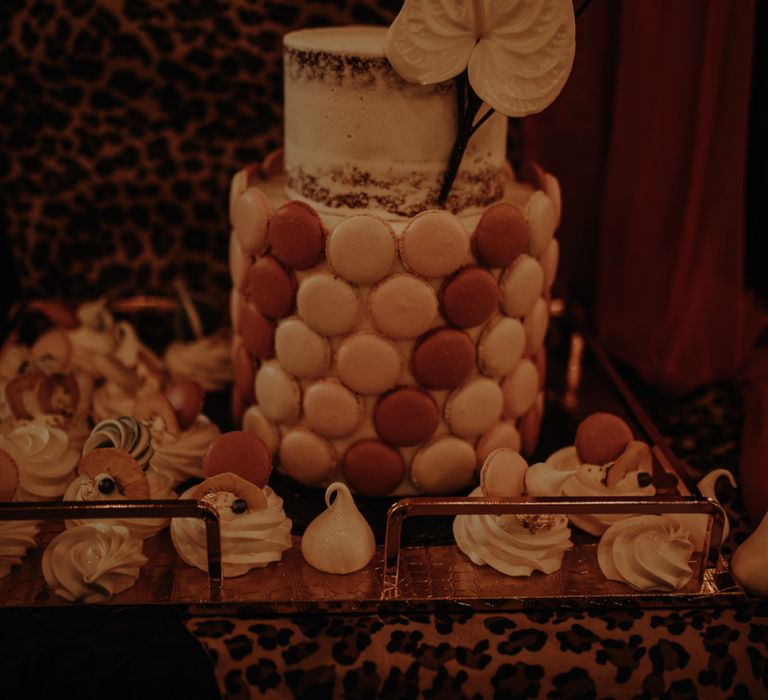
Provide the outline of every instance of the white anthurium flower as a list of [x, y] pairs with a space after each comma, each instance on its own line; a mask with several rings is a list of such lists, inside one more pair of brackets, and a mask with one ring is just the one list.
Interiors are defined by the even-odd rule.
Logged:
[[495, 110], [507, 116], [520, 117], [543, 110], [558, 96], [570, 73], [575, 53], [575, 20], [572, 0], [405, 0], [403, 7], [389, 29], [386, 44], [386, 57], [405, 81], [422, 84], [431, 84], [451, 79], [467, 68], [469, 83], [478, 96]]

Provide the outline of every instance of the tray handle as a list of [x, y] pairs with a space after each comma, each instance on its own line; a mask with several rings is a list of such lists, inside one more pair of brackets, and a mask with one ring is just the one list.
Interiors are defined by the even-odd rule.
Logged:
[[77, 519], [163, 517], [190, 517], [203, 519], [206, 530], [206, 539], [209, 587], [211, 600], [221, 600], [223, 586], [220, 529], [219, 516], [215, 508], [205, 501], [188, 499], [176, 500], [131, 500], [108, 502], [91, 502], [71, 501], [49, 502], [20, 502], [0, 503], [0, 521], [23, 520], [56, 520]]
[[711, 521], [704, 565], [713, 567], [715, 575], [723, 569], [720, 554], [722, 537], [726, 515], [721, 505], [716, 500], [700, 497], [659, 497], [649, 498], [619, 497], [608, 499], [601, 497], [584, 498], [546, 497], [524, 498], [454, 497], [413, 497], [402, 499], [390, 507], [387, 516], [384, 549], [384, 569], [382, 589], [382, 599], [396, 599], [398, 590], [402, 525], [406, 518], [416, 516], [433, 516], [506, 514], [529, 515], [552, 514], [641, 514], [691, 513], [710, 515]]

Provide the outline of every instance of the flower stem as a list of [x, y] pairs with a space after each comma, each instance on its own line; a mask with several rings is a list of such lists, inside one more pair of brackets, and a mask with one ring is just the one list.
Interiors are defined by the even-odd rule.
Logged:
[[490, 116], [495, 111], [490, 107], [477, 123], [473, 124], [475, 117], [483, 103], [468, 82], [467, 72], [465, 69], [457, 78], [457, 134], [445, 173], [437, 201], [440, 206], [444, 207], [456, 177], [469, 140], [475, 132]]

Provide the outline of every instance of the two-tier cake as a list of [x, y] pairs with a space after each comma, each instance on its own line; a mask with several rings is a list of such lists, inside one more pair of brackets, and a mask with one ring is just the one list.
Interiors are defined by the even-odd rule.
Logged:
[[554, 233], [560, 219], [561, 201], [558, 180], [537, 168], [524, 183], [506, 161], [507, 119], [501, 114], [490, 115], [469, 141], [448, 197], [439, 203], [441, 186], [457, 133], [461, 84], [453, 79], [426, 85], [405, 82], [385, 56], [386, 28], [346, 27], [298, 31], [285, 36], [285, 151], [235, 174], [231, 190], [231, 310], [235, 383], [233, 404], [246, 429], [259, 435], [275, 454], [279, 470], [305, 485], [324, 486], [339, 479], [365, 495], [456, 492], [470, 485], [487, 454], [500, 446], [530, 451], [536, 442], [543, 409], [544, 342], [549, 320], [548, 301], [560, 253]]

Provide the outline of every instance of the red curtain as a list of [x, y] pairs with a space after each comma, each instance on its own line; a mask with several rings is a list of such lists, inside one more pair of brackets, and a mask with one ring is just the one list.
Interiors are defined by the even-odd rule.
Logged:
[[614, 355], [635, 367], [644, 379], [680, 391], [717, 379], [736, 377], [754, 341], [755, 328], [744, 288], [744, 198], [754, 11], [752, 2], [647, 2], [622, 4], [613, 122], [606, 173], [597, 274], [595, 314], [599, 336]]
[[[743, 438], [742, 483], [756, 486], [745, 498], [754, 518], [768, 508], [768, 439], [761, 434], [768, 429], [768, 353], [753, 353], [757, 337], [767, 322], [744, 290], [745, 181], [755, 12], [754, 1], [644, 0], [640, 2], [594, 2], [577, 22], [577, 57], [571, 81], [551, 109], [524, 124], [531, 153], [562, 178], [566, 216], [561, 229], [563, 293], [591, 306], [598, 335], [611, 355], [634, 368], [645, 381], [678, 393], [715, 380], [744, 380], [746, 418]], [[556, 133], [568, 135], [566, 142], [551, 138]]]

